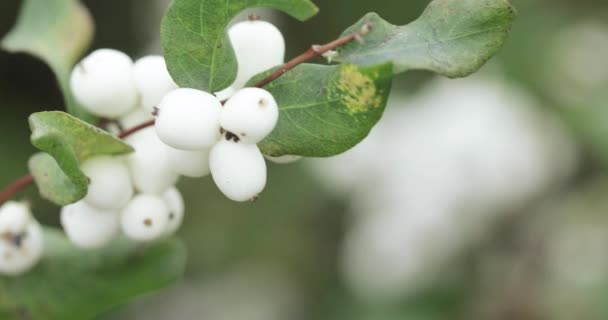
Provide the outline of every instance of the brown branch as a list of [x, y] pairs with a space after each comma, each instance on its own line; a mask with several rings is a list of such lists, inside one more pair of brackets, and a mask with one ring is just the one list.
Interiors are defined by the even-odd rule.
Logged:
[[305, 52], [286, 63], [279, 69], [267, 77], [256, 83], [252, 86], [260, 88], [275, 80], [290, 70], [303, 63], [320, 56], [329, 51], [349, 43], [355, 40], [360, 41], [371, 29], [371, 24], [364, 24], [362, 28], [358, 31], [345, 36], [323, 45], [314, 45]]
[[155, 120], [153, 119], [148, 121], [147, 121], [136, 126], [123, 131], [118, 134], [119, 138], [123, 139], [141, 130], [154, 125], [155, 124]]
[[13, 197], [16, 194], [24, 189], [30, 185], [34, 182], [33, 176], [28, 174], [18, 179], [1, 191], [0, 192], [0, 204], [1, 204]]

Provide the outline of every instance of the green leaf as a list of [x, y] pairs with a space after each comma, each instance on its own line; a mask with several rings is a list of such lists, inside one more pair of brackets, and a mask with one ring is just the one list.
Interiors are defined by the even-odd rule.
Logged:
[[[353, 147], [365, 138], [382, 116], [390, 92], [393, 75], [391, 63], [377, 66], [361, 68], [350, 64], [331, 66], [308, 64], [300, 65], [266, 86], [265, 89], [273, 94], [280, 108], [279, 122], [274, 130], [259, 146], [264, 153], [271, 156], [296, 155], [311, 157], [327, 157], [342, 153]], [[254, 82], [265, 75], [258, 75], [250, 83]]]
[[83, 251], [74, 246], [58, 231], [47, 229], [45, 233], [45, 256], [39, 265], [25, 275], [13, 278], [0, 277], [0, 318], [5, 319], [53, 319], [72, 320], [93, 319], [105, 312], [143, 294], [160, 289], [172, 283], [181, 277], [185, 269], [186, 251], [182, 243], [176, 240], [168, 240], [147, 246], [139, 246], [130, 241], [123, 239], [116, 240], [104, 249], [92, 251]]
[[12, 52], [24, 52], [33, 55], [47, 63], [55, 74], [64, 96], [67, 110], [76, 116], [91, 121], [92, 117], [85, 112], [76, 102], [71, 93], [69, 85], [69, 77], [72, 68], [82, 54], [88, 47], [92, 39], [94, 28], [91, 17], [86, 8], [76, 0], [24, 0], [16, 25], [6, 36], [0, 44], [3, 49]]
[[30, 158], [28, 165], [30, 172], [34, 178], [38, 189], [42, 197], [60, 205], [66, 205], [77, 201], [86, 196], [87, 188], [80, 188], [68, 178], [59, 166], [53, 157], [46, 153], [37, 153]]
[[[31, 141], [34, 146], [52, 156], [56, 162], [50, 161], [48, 157], [34, 156], [30, 162], [30, 169], [40, 190], [42, 196], [60, 205], [72, 203], [79, 200], [85, 196], [88, 188], [88, 179], [80, 169], [80, 164], [85, 160], [97, 155], [119, 155], [133, 152], [132, 148], [116, 137], [98, 128], [88, 124], [68, 114], [58, 111], [33, 113], [28, 120], [32, 132]], [[63, 171], [64, 177], [57, 171], [57, 167]], [[68, 187], [64, 190], [54, 190], [59, 187]], [[70, 181], [72, 186], [67, 186]]]
[[210, 92], [218, 91], [227, 87], [235, 80], [237, 69], [237, 63], [232, 47], [225, 30], [231, 20], [239, 13], [245, 9], [253, 7], [271, 7], [282, 11], [302, 21], [311, 17], [317, 13], [317, 8], [310, 0], [173, 0], [162, 22], [161, 31], [162, 44], [168, 69], [176, 83], [181, 87], [195, 88]]
[[368, 14], [343, 34], [348, 34], [361, 29], [366, 22], [372, 25], [372, 31], [364, 37], [364, 44], [353, 42], [340, 49], [337, 60], [362, 65], [372, 65], [388, 62], [394, 62], [394, 73], [400, 73], [414, 69], [428, 70], [452, 78], [468, 76], [476, 71], [487, 61], [500, 50], [507, 38], [515, 15], [515, 10], [507, 0], [433, 0], [419, 19], [405, 26], [394, 26], [374, 13]]

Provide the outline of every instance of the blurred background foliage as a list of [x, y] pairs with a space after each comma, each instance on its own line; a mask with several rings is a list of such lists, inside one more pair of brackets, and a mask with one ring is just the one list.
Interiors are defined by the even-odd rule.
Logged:
[[[347, 319], [360, 320], [427, 319], [608, 319], [608, 183], [605, 173], [608, 163], [608, 2], [591, 0], [511, 0], [520, 13], [504, 50], [472, 80], [440, 81], [426, 72], [407, 73], [396, 80], [387, 116], [366, 142], [344, 156], [328, 160], [306, 160], [287, 166], [271, 165], [268, 188], [256, 204], [235, 204], [225, 199], [209, 179], [180, 181], [187, 203], [186, 221], [178, 236], [184, 239], [190, 252], [185, 279], [166, 290], [146, 297], [102, 317], [106, 319], [205, 319], [214, 320]], [[0, 52], [0, 160], [0, 184], [5, 185], [26, 171], [26, 161], [35, 149], [29, 145], [28, 115], [35, 111], [61, 109], [61, 95], [47, 66], [31, 57]], [[296, 55], [311, 44], [329, 41], [370, 10], [397, 24], [405, 24], [418, 16], [429, 0], [396, 1], [392, 0], [315, 0], [322, 12], [305, 24], [261, 10], [282, 28], [288, 43], [288, 56]], [[108, 47], [124, 50], [135, 57], [159, 51], [159, 25], [167, 0], [85, 0], [98, 26], [93, 48]], [[47, 224], [58, 225], [58, 210], [30, 190], [21, 196], [33, 201], [37, 217]], [[0, 7], [0, 38], [13, 25], [20, 1], [2, 0]]]

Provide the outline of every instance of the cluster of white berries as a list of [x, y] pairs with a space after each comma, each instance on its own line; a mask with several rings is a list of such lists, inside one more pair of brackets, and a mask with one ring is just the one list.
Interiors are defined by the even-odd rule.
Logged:
[[[136, 151], [124, 157], [95, 157], [82, 164], [82, 170], [90, 179], [89, 191], [85, 198], [62, 209], [61, 222], [68, 237], [77, 246], [88, 249], [98, 248], [105, 245], [121, 232], [134, 241], [151, 241], [171, 235], [178, 229], [183, 219], [184, 207], [182, 196], [175, 186], [179, 176], [202, 177], [211, 174], [218, 188], [229, 198], [236, 201], [248, 201], [256, 198], [266, 185], [266, 164], [263, 156], [256, 144], [266, 137], [276, 126], [279, 114], [277, 103], [269, 92], [258, 88], [243, 88], [246, 81], [256, 74], [283, 63], [285, 50], [283, 36], [273, 24], [257, 20], [251, 20], [235, 24], [228, 32], [239, 64], [237, 79], [231, 87], [215, 95], [195, 89], [178, 88], [169, 75], [163, 58], [159, 56], [144, 57], [134, 63], [127, 55], [116, 50], [102, 49], [93, 52], [76, 66], [71, 77], [71, 88], [78, 102], [93, 115], [116, 121], [122, 128], [130, 128], [155, 118], [155, 126], [138, 131], [125, 139]], [[279, 162], [298, 160], [292, 157], [272, 159]], [[223, 106], [221, 100], [227, 100]]]
[[31, 213], [29, 205], [25, 203], [10, 201], [0, 207], [0, 274], [7, 275], [19, 275], [31, 269], [43, 256], [44, 248], [43, 234], [41, 226], [34, 218]]

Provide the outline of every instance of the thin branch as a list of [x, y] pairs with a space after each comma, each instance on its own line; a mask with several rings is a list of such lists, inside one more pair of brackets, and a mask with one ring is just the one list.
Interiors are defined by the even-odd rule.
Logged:
[[13, 197], [16, 194], [24, 189], [30, 185], [34, 182], [33, 176], [28, 174], [18, 179], [1, 191], [0, 192], [0, 204], [1, 204]]
[[153, 119], [148, 121], [147, 121], [136, 126], [123, 131], [118, 134], [119, 139], [123, 139], [141, 130], [154, 125], [155, 124], [155, 120]]
[[345, 36], [323, 45], [314, 45], [305, 52], [286, 63], [279, 69], [267, 77], [258, 82], [253, 85], [255, 87], [261, 88], [275, 80], [290, 70], [301, 64], [320, 56], [332, 50], [356, 40], [358, 41], [362, 41], [362, 37], [369, 33], [371, 29], [371, 24], [364, 24], [364, 26], [358, 31]]

